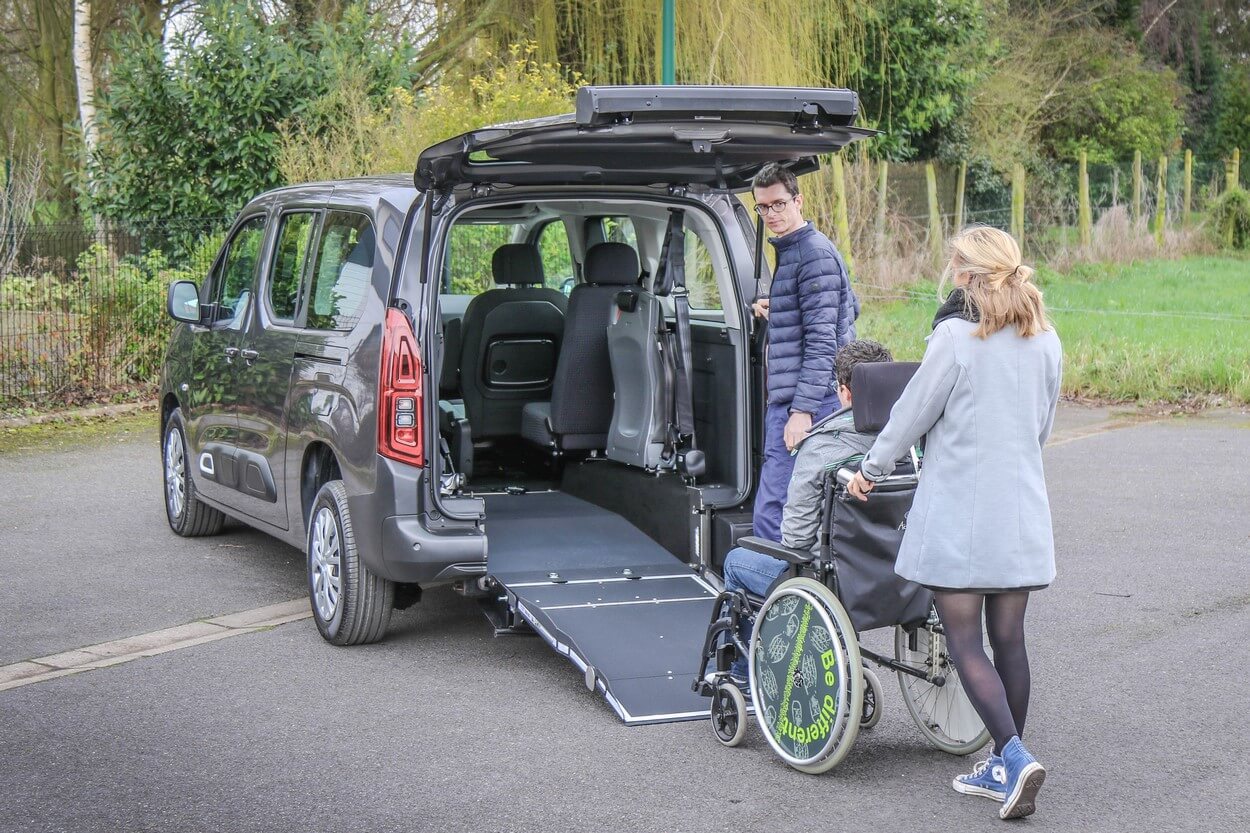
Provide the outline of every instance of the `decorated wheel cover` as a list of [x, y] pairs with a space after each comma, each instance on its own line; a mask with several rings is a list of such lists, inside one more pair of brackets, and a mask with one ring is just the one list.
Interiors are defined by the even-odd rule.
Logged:
[[792, 765], [804, 765], [824, 759], [839, 739], [846, 716], [846, 655], [833, 620], [820, 600], [803, 588], [783, 585], [767, 600], [757, 616], [750, 663], [751, 682], [757, 719], [769, 743], [782, 758]]

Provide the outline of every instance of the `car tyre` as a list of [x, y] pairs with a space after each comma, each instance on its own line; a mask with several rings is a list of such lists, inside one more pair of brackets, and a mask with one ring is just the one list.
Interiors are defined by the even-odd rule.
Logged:
[[306, 548], [310, 598], [313, 617], [323, 638], [334, 645], [356, 645], [376, 642], [385, 637], [394, 603], [394, 583], [371, 572], [359, 557], [345, 487], [342, 481], [336, 480], [324, 484], [316, 495], [309, 513], [307, 544]]
[[218, 534], [222, 528], [226, 517], [223, 512], [206, 504], [197, 497], [193, 478], [190, 474], [190, 463], [185, 434], [185, 428], [180, 409], [176, 409], [168, 416], [163, 429], [162, 448], [165, 506], [168, 524], [175, 533], [183, 537], [197, 537]]

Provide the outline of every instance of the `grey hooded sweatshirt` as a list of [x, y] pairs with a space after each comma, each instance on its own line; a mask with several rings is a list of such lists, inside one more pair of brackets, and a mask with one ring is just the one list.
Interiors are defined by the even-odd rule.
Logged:
[[877, 435], [855, 432], [853, 412], [848, 408], [831, 417], [814, 429], [800, 444], [784, 507], [781, 531], [783, 546], [804, 550], [815, 550], [818, 545], [823, 496], [827, 478], [835, 476], [838, 469], [845, 465], [857, 463], [873, 445]]

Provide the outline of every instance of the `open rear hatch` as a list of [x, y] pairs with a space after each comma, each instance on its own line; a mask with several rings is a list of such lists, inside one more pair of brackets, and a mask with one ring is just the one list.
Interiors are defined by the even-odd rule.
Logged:
[[490, 539], [489, 571], [505, 593], [507, 607], [584, 673], [587, 684], [602, 693], [621, 719], [630, 724], [660, 723], [707, 717], [708, 701], [692, 691], [691, 682], [696, 674], [716, 592], [688, 566], [619, 515], [558, 491], [485, 497]]
[[876, 135], [876, 131], [852, 126], [859, 107], [856, 93], [842, 89], [703, 86], [580, 87], [574, 113], [482, 128], [436, 144], [421, 153], [415, 175], [416, 186], [424, 190], [448, 188], [463, 184], [610, 185], [700, 184], [737, 191], [749, 188], [752, 176], [767, 162], [786, 161], [797, 174], [816, 170], [819, 155], [835, 152], [856, 139]]

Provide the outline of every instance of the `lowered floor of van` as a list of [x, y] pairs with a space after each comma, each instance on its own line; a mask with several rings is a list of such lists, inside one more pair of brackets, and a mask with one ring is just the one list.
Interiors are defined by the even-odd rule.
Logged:
[[691, 690], [717, 593], [691, 567], [619, 514], [561, 491], [485, 495], [489, 573], [502, 588], [508, 608], [583, 672], [587, 685], [601, 692], [623, 721], [630, 724], [661, 723], [707, 717], [708, 701]]

